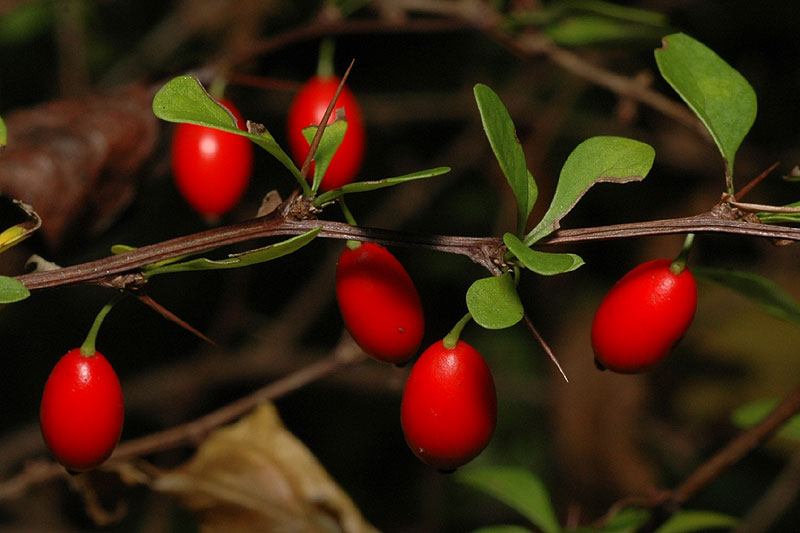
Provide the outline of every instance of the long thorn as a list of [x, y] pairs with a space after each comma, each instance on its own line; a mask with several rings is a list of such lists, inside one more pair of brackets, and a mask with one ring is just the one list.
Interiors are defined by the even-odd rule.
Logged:
[[219, 345], [214, 341], [179, 317], [156, 301], [146, 293], [138, 292], [134, 294], [139, 300], [160, 314], [165, 318], [175, 323], [206, 342], [216, 347]]
[[739, 191], [734, 195], [734, 199], [738, 201], [748, 193], [759, 183], [765, 179], [773, 170], [779, 166], [780, 162], [779, 161], [774, 163], [760, 174], [748, 183]]
[[566, 382], [569, 383], [568, 378], [551, 348], [536, 328], [526, 313], [522, 317], [526, 325], [535, 337], [557, 368]]

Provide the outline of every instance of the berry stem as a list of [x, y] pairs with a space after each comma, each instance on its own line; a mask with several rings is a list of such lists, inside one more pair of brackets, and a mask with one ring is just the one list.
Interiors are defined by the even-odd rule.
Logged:
[[695, 234], [693, 233], [687, 233], [683, 246], [678, 256], [674, 259], [670, 265], [671, 272], [676, 275], [680, 274], [686, 267], [689, 254], [693, 245]]
[[81, 355], [85, 357], [91, 357], [95, 355], [96, 351], [96, 339], [100, 328], [106, 316], [116, 303], [120, 301], [125, 296], [125, 292], [119, 292], [107, 303], [103, 307], [98, 313], [83, 343], [80, 348]]
[[[352, 213], [347, 206], [345, 202], [343, 197], [339, 197], [337, 201], [347, 222], [350, 226], [357, 227], [358, 225]], [[361, 242], [357, 240], [349, 239], [346, 241], [346, 245], [349, 249], [354, 250], [361, 246]]]
[[318, 61], [316, 73], [318, 77], [323, 79], [332, 77], [335, 71], [334, 64], [335, 40], [330, 37], [326, 37], [321, 40], [320, 44]]
[[451, 330], [443, 339], [443, 344], [445, 348], [452, 349], [456, 346], [462, 331], [466, 325], [472, 318], [471, 314], [468, 312], [459, 320]]

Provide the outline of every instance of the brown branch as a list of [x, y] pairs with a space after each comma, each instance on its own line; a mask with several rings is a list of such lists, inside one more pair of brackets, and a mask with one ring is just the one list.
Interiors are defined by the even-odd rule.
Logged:
[[[414, 234], [384, 229], [355, 227], [345, 223], [317, 220], [289, 220], [269, 215], [238, 223], [168, 240], [90, 262], [48, 271], [25, 274], [15, 277], [30, 290], [81, 284], [93, 284], [108, 285], [120, 288], [132, 283], [141, 283], [140, 268], [167, 259], [187, 254], [193, 254], [232, 244], [273, 236], [298, 235], [321, 226], [320, 237], [336, 239], [370, 241], [389, 246], [407, 246], [463, 255], [492, 271], [504, 250], [502, 241], [498, 238]], [[689, 217], [595, 227], [561, 230], [540, 241], [541, 245], [573, 244], [602, 240], [686, 233], [725, 233], [794, 241], [800, 241], [800, 228], [726, 219], [712, 212]]]
[[684, 479], [677, 488], [670, 491], [665, 490], [649, 496], [635, 496], [623, 498], [614, 504], [605, 515], [598, 520], [595, 525], [600, 527], [621, 510], [627, 507], [662, 508], [668, 515], [675, 512], [701, 490], [718, 477], [727, 469], [773, 436], [791, 418], [800, 412], [800, 387], [797, 387], [780, 402], [767, 416], [754, 426], [743, 430], [710, 458], [701, 464]]

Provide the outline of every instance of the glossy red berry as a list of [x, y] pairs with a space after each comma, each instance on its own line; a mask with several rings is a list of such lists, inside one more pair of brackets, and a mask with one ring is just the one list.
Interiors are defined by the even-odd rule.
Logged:
[[[171, 163], [175, 182], [181, 194], [193, 209], [204, 216], [218, 216], [227, 212], [238, 203], [246, 189], [250, 178], [253, 161], [253, 144], [245, 137], [216, 129], [193, 124], [180, 123], [176, 127], [172, 138]], [[232, 103], [223, 99], [220, 103], [230, 110], [236, 118], [238, 128], [244, 130], [244, 120]]]
[[693, 275], [686, 267], [677, 275], [670, 269], [671, 261], [667, 259], [659, 259], [642, 264], [630, 271], [613, 286], [602, 301], [595, 315], [591, 332], [591, 339], [597, 362], [604, 367], [620, 373], [633, 373], [645, 371], [666, 357], [688, 329], [695, 314], [697, 301], [697, 289]]
[[401, 263], [385, 248], [377, 244], [365, 242], [355, 249], [347, 248], [341, 254], [337, 265], [335, 286], [338, 305], [345, 325], [355, 340], [364, 351], [377, 360], [397, 364], [406, 362], [417, 353], [424, 331], [424, 315], [419, 295], [413, 282]]
[[478, 455], [488, 444], [495, 428], [497, 419], [497, 403], [495, 387], [490, 370], [480, 353], [464, 341], [459, 340], [454, 348], [447, 348], [442, 340], [429, 347], [415, 363], [405, 385], [401, 406], [401, 423], [409, 448], [424, 462], [442, 470], [452, 470], [468, 462]]
[[58, 461], [69, 469], [78, 472], [90, 470], [100, 465], [109, 457], [119, 441], [124, 419], [123, 398], [120, 383], [112, 367], [103, 355], [98, 352], [86, 358], [77, 347], [64, 355], [54, 367], [45, 385], [40, 410], [40, 426], [45, 443]]
[[[343, 108], [348, 123], [345, 135], [330, 164], [320, 185], [321, 190], [335, 189], [353, 181], [361, 168], [365, 147], [365, 129], [360, 107], [351, 90], [345, 85], [337, 100], [336, 106], [328, 121], [328, 125], [336, 119], [336, 111]], [[293, 99], [288, 112], [287, 131], [288, 140], [293, 158], [298, 166], [302, 164], [309, 150], [309, 144], [303, 135], [302, 130], [311, 125], [319, 125], [330, 102], [335, 94], [341, 80], [337, 77], [324, 77], [314, 76], [305, 83]], [[309, 176], [313, 178], [313, 167]]]

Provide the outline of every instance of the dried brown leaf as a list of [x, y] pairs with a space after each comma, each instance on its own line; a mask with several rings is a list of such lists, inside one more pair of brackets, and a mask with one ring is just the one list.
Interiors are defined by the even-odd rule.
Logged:
[[133, 85], [106, 93], [48, 102], [32, 108], [14, 111], [3, 117], [7, 125], [8, 144], [0, 156], [0, 194], [19, 199], [34, 207], [43, 221], [42, 233], [51, 246], [59, 248], [71, 230], [78, 229], [85, 234], [92, 234], [104, 229], [134, 197], [136, 186], [132, 179], [133, 175], [152, 154], [158, 135], [158, 122], [151, 110], [152, 89], [142, 85]]
[[244, 532], [373, 533], [377, 531], [366, 521], [347, 494], [338, 486], [312, 454], [282, 423], [272, 403], [266, 403], [237, 423], [217, 430], [202, 444], [193, 458], [179, 469], [161, 475], [151, 484], [154, 489], [174, 496], [196, 514], [203, 533], [230, 531]]

